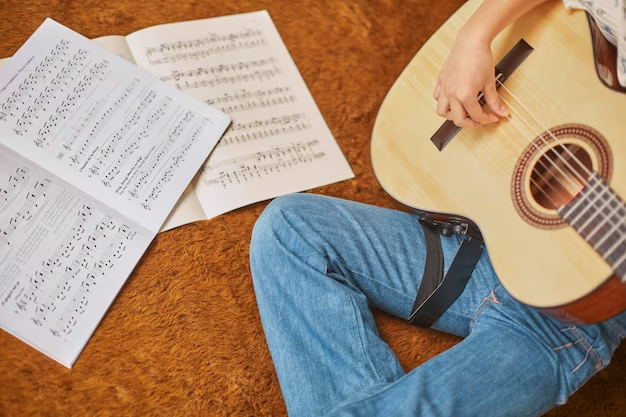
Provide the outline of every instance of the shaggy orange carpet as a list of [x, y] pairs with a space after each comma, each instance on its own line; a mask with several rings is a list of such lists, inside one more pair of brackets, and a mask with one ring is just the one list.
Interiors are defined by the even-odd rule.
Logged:
[[[0, 330], [0, 416], [283, 416], [286, 412], [258, 316], [248, 265], [248, 246], [253, 224], [267, 203], [261, 203], [157, 236], [72, 369], [68, 370]], [[370, 133], [380, 105], [388, 89], [424, 41], [462, 4], [461, 0], [442, 1], [426, 0], [217, 0], [139, 1], [0, 0], [0, 57], [10, 56], [48, 16], [91, 38], [111, 34], [126, 34], [150, 25], [267, 9], [274, 21], [357, 178], [311, 191], [388, 207], [396, 206], [379, 186], [371, 168], [369, 156]], [[550, 412], [548, 416], [626, 416], [626, 346], [617, 352], [612, 365], [594, 378], [564, 406]], [[418, 329], [386, 314], [376, 313], [382, 334], [408, 370], [457, 343], [460, 339], [430, 330]]]

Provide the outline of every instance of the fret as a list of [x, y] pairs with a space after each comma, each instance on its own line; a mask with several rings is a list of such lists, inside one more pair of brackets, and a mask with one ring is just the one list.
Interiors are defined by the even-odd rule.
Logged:
[[603, 233], [597, 236], [601, 238], [594, 242], [590, 242], [597, 251], [604, 256], [609, 254], [607, 252], [617, 239], [623, 235], [626, 231], [622, 220], [626, 214], [626, 210], [623, 206], [619, 205], [615, 216], [610, 217], [603, 227]]
[[[611, 225], [606, 223], [610, 221], [618, 221], [623, 213], [621, 215], [620, 213], [623, 209], [618, 200], [612, 199], [610, 201], [610, 205], [614, 206], [607, 216], [605, 216], [591, 231], [587, 233], [587, 238], [592, 239], [596, 237], [596, 233], [602, 230], [606, 230]], [[595, 246], [598, 242], [594, 242], [590, 241], [591, 244]], [[604, 234], [603, 232], [598, 236], [603, 236]]]
[[622, 258], [617, 259], [613, 265], [618, 276], [622, 277], [622, 280], [625, 281], [626, 279], [626, 251], [624, 251], [622, 256], [620, 257]]
[[[602, 251], [603, 256], [609, 258], [612, 254], [617, 253], [624, 253], [616, 250], [626, 243], [626, 234], [622, 231], [617, 239], [610, 247], [610, 248], [605, 251]], [[622, 230], [621, 225], [618, 225], [616, 229], [620, 230], [621, 231]]]
[[594, 249], [614, 270], [616, 274], [626, 281], [626, 206], [624, 202], [611, 188], [608, 184], [595, 173], [590, 176], [587, 185], [572, 202], [562, 207], [558, 211], [562, 218], [588, 242]]
[[[598, 196], [603, 196], [604, 203], [598, 208], [598, 213], [604, 214], [604, 210], [611, 204], [615, 204], [616, 200], [615, 200], [608, 195], [609, 198], [604, 198], [608, 190], [606, 188], [603, 192], [598, 194]], [[587, 226], [592, 225], [595, 216], [588, 216], [587, 220], [578, 228], [579, 232], [582, 234], [587, 227]], [[620, 208], [619, 204], [616, 204], [616, 209]], [[612, 215], [610, 215], [605, 219], [607, 220]]]
[[[578, 213], [572, 220], [568, 221], [573, 227], [590, 209], [594, 208], [598, 197], [605, 195], [610, 189], [602, 187], [602, 183], [596, 180], [595, 174], [590, 177], [590, 183], [591, 187], [588, 192], [596, 195], [592, 197], [584, 193], [586, 198], [583, 200], [588, 200], [584, 203], [586, 204], [585, 208]], [[589, 219], [594, 218], [590, 214]], [[597, 191], [595, 190], [599, 187], [601, 188]]]
[[[578, 198], [573, 201], [575, 202], [562, 207], [558, 211], [562, 218], [570, 217], [573, 212], [578, 209], [580, 205], [585, 205], [588, 201], [586, 198]], [[597, 180], [597, 176], [595, 172], [590, 175], [587, 183], [591, 186], [590, 191], [594, 189], [596, 184], [594, 184]], [[584, 192], [580, 194], [582, 197], [585, 193]]]

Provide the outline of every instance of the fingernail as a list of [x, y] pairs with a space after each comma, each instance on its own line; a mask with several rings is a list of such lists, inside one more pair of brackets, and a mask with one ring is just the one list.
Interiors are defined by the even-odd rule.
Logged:
[[502, 114], [502, 115], [506, 116], [508, 115], [508, 111], [504, 105], [502, 105], [500, 106], [500, 110]]

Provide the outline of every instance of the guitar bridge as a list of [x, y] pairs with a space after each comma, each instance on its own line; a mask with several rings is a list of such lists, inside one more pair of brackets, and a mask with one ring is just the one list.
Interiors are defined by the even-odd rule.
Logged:
[[[500, 81], [496, 86], [497, 90], [506, 81], [528, 56], [532, 53], [533, 49], [525, 40], [521, 39], [505, 56], [496, 66], [495, 71], [496, 78]], [[453, 138], [461, 129], [448, 119], [430, 139], [440, 152]], [[481, 91], [479, 95], [479, 102], [484, 105], [485, 101]]]

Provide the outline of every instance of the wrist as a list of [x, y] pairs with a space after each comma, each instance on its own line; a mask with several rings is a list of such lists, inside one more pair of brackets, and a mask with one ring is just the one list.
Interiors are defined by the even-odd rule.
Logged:
[[486, 25], [475, 25], [472, 21], [468, 21], [458, 32], [457, 37], [458, 38], [462, 39], [464, 43], [468, 43], [483, 47], [490, 48], [491, 44], [495, 37], [494, 31], [490, 31]]
[[461, 37], [475, 44], [480, 44], [484, 46], [490, 47], [498, 32], [494, 29], [491, 29], [488, 24], [482, 23], [475, 19], [470, 19], [462, 26], [457, 35], [457, 37]]

